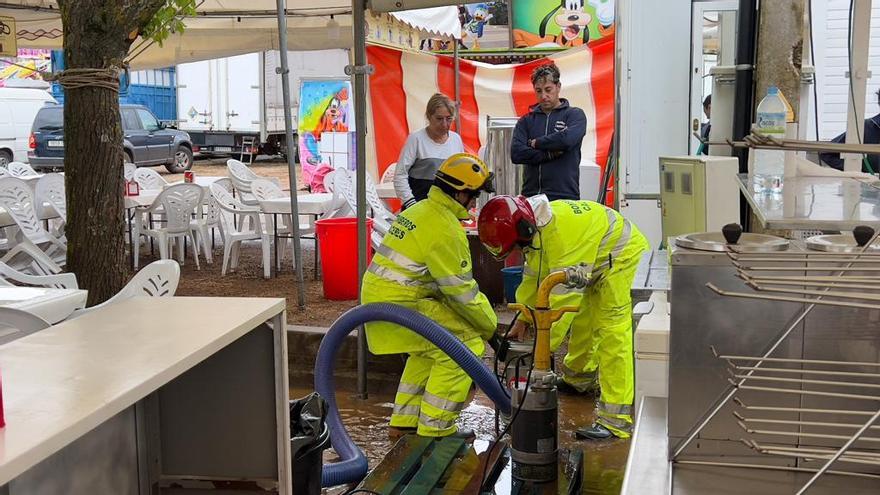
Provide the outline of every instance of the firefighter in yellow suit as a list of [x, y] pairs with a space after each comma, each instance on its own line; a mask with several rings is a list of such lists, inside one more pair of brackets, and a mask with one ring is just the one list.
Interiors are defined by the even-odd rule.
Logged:
[[[461, 153], [450, 156], [440, 167], [427, 197], [399, 214], [377, 250], [363, 279], [361, 297], [363, 303], [381, 302], [398, 304], [414, 310], [433, 320], [454, 335], [478, 357], [484, 352], [484, 340], [490, 339], [496, 331], [497, 317], [490, 303], [473, 278], [469, 245], [461, 221], [469, 218], [468, 210], [473, 207], [480, 191], [492, 191], [492, 175], [480, 158]], [[366, 325], [367, 342], [373, 354], [409, 353], [400, 382], [390, 423], [392, 435], [414, 430], [421, 436], [439, 437], [452, 435], [469, 436], [472, 432], [458, 431], [455, 423], [466, 401], [473, 380], [441, 350], [409, 329], [388, 322], [373, 322]]]
[[[568, 353], [558, 368], [566, 384], [580, 391], [589, 389], [598, 380], [602, 394], [597, 404], [597, 421], [591, 426], [576, 430], [579, 437], [599, 440], [613, 437], [628, 438], [632, 431], [632, 406], [634, 391], [632, 336], [632, 312], [630, 290], [641, 255], [650, 245], [635, 226], [617, 212], [598, 203], [587, 201], [560, 200], [549, 202], [544, 194], [529, 198], [505, 196], [493, 197], [481, 211], [478, 226], [481, 242], [497, 257], [503, 258], [515, 249], [522, 248], [525, 255], [523, 279], [516, 293], [517, 302], [534, 307], [537, 289], [542, 279], [550, 273], [572, 267], [591, 274], [589, 286], [579, 289], [557, 285], [551, 293], [551, 307], [580, 306], [578, 312], [557, 322], [551, 330], [552, 344], [557, 347], [570, 329]], [[521, 319], [512, 328], [511, 335], [517, 336], [525, 330], [525, 321]]]

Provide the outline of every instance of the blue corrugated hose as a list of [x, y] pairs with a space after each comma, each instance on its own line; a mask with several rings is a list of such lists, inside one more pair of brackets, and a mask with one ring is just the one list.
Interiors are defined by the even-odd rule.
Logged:
[[340, 457], [341, 461], [323, 466], [322, 487], [328, 487], [360, 481], [367, 474], [368, 466], [366, 457], [349, 436], [340, 418], [335, 399], [335, 387], [333, 370], [336, 353], [345, 337], [354, 329], [367, 322], [382, 321], [394, 323], [405, 327], [422, 336], [442, 350], [469, 374], [477, 385], [483, 390], [501, 412], [509, 414], [511, 406], [510, 399], [494, 374], [465, 346], [454, 336], [435, 322], [416, 312], [398, 305], [383, 303], [374, 303], [356, 307], [346, 312], [335, 321], [321, 342], [315, 365], [315, 390], [327, 401], [329, 408], [327, 419], [333, 448]]

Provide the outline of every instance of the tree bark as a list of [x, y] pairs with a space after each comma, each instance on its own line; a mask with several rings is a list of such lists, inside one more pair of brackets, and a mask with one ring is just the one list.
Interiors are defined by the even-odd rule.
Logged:
[[778, 86], [791, 106], [795, 116], [795, 121], [806, 123], [807, 119], [800, 120], [799, 110], [804, 34], [804, 20], [805, 0], [778, 0], [771, 2], [760, 2], [759, 28], [755, 77], [756, 82], [755, 107], [766, 94], [768, 86]]
[[[67, 269], [77, 275], [79, 285], [89, 291], [88, 304], [93, 305], [105, 301], [123, 287], [128, 277], [130, 265], [125, 252], [125, 228], [123, 194], [123, 136], [117, 92], [100, 87], [65, 88], [64, 120], [65, 146], [64, 162], [67, 210], [66, 236], [68, 240]], [[121, 67], [136, 33], [143, 28], [166, 0], [59, 0], [64, 36], [63, 44], [66, 69]]]

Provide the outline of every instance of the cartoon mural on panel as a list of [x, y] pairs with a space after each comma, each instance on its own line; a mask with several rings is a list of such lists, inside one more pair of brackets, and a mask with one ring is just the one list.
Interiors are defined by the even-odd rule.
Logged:
[[614, 0], [517, 0], [514, 4], [512, 25], [515, 48], [538, 47], [572, 47], [579, 46], [604, 37], [613, 36], [614, 30]]
[[354, 118], [351, 98], [351, 85], [348, 79], [322, 79], [318, 80], [301, 80], [298, 122], [299, 148], [299, 156], [305, 183], [309, 183], [316, 170], [323, 165], [329, 166], [329, 160], [321, 156], [320, 145], [323, 132], [347, 132], [354, 131]]

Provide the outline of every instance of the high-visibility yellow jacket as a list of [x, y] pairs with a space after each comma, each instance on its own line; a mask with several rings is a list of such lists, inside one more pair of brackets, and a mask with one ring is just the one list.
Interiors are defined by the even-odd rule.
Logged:
[[[466, 235], [460, 221], [468, 218], [467, 210], [437, 187], [431, 187], [427, 198], [399, 214], [377, 250], [363, 279], [361, 297], [362, 303], [381, 302], [395, 303], [417, 311], [438, 323], [463, 341], [476, 336], [488, 339], [496, 331], [497, 317], [486, 296], [481, 292], [472, 275], [471, 257]], [[367, 342], [372, 353], [379, 354], [426, 351], [434, 348], [432, 344], [413, 332], [398, 325], [385, 322], [374, 322], [366, 325]]]
[[[542, 226], [539, 218], [539, 235], [535, 236], [532, 245], [535, 249], [526, 249], [522, 283], [516, 293], [516, 301], [533, 307], [539, 283], [549, 274], [569, 267], [583, 266], [592, 273], [591, 280], [595, 284], [616, 262], [623, 263], [630, 262], [649, 247], [647, 240], [635, 226], [616, 211], [598, 203], [584, 200], [559, 200], [549, 202], [550, 219], [548, 223]], [[551, 307], [578, 306], [586, 290], [557, 285], [551, 292]], [[554, 333], [570, 323], [574, 315], [570, 313], [553, 325]]]

